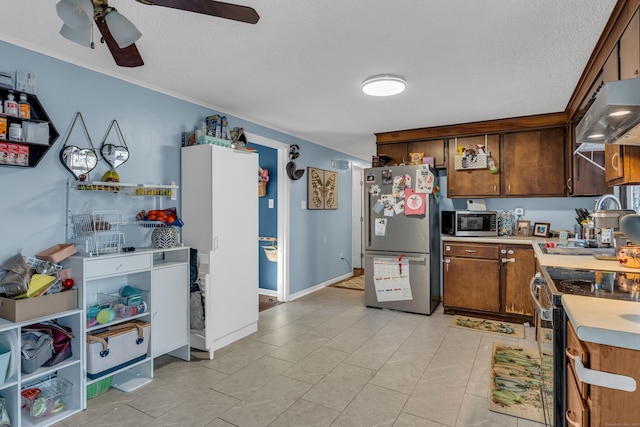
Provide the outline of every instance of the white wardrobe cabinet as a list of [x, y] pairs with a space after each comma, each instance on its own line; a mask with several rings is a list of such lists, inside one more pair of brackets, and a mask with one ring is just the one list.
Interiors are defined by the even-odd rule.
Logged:
[[205, 296], [205, 330], [191, 330], [191, 346], [208, 352], [211, 359], [216, 350], [257, 331], [258, 311], [258, 253], [256, 246], [258, 239], [258, 154], [214, 145], [197, 145], [182, 148], [182, 217], [185, 223], [182, 235], [185, 244], [197, 249], [200, 262], [201, 286]]

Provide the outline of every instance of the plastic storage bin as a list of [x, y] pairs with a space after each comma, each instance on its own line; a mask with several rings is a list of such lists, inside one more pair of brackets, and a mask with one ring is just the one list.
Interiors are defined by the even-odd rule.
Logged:
[[151, 324], [135, 319], [125, 323], [116, 325], [105, 330], [87, 334], [87, 347], [86, 352], [87, 378], [92, 379], [97, 379], [134, 363], [144, 360], [147, 356]]

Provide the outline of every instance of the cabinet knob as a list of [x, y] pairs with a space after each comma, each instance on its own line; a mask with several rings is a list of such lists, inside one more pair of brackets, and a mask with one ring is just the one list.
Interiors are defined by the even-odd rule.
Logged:
[[514, 252], [513, 250], [508, 250], [507, 253], [511, 255], [515, 253]]
[[506, 249], [503, 249], [499, 252], [502, 254], [506, 254]]

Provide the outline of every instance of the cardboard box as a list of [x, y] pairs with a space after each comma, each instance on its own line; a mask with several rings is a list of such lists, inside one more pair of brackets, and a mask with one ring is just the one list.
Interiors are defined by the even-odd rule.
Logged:
[[50, 315], [78, 308], [78, 293], [76, 289], [59, 293], [31, 298], [15, 300], [7, 298], [0, 297], [0, 317], [15, 322], [20, 322]]
[[78, 252], [74, 244], [56, 244], [36, 254], [36, 258], [54, 263], [58, 263], [76, 253]]

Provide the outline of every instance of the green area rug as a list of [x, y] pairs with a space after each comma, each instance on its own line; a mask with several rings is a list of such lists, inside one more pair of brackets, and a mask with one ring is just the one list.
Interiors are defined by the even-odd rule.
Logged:
[[[541, 361], [538, 349], [520, 347], [501, 343], [494, 343], [491, 361], [489, 384], [489, 390], [488, 409], [497, 412], [542, 423], [544, 423], [544, 415], [541, 397], [541, 385], [542, 375], [551, 375], [552, 369], [552, 358], [545, 358]], [[544, 382], [550, 383], [551, 377]]]

